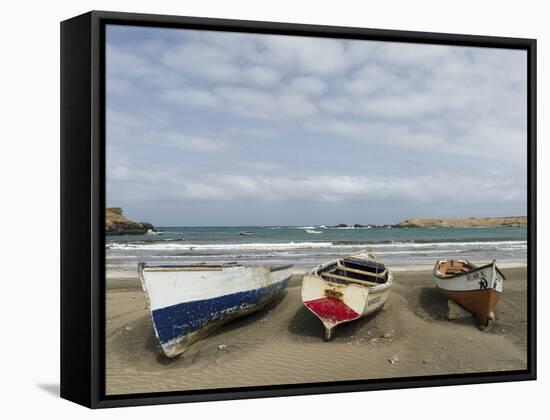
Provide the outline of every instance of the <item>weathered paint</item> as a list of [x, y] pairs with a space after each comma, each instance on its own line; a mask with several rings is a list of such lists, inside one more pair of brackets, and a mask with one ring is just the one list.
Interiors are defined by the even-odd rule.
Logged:
[[[334, 328], [339, 324], [357, 319], [374, 313], [381, 309], [387, 300], [394, 277], [389, 272], [386, 282], [374, 285], [365, 285], [331, 281], [317, 275], [318, 271], [336, 262], [332, 261], [321, 265], [304, 276], [302, 284], [302, 299], [305, 306], [321, 320], [326, 329], [325, 339], [330, 339]], [[371, 257], [366, 252], [365, 256]]]
[[234, 293], [213, 298], [180, 303], [175, 305], [161, 308], [152, 311], [152, 315], [159, 341], [162, 344], [193, 331], [203, 327], [210, 322], [215, 321], [236, 312], [248, 309], [258, 304], [262, 299], [285, 288], [288, 281], [288, 279], [272, 284], [263, 288]]
[[201, 264], [181, 266], [150, 266], [140, 263], [138, 269], [143, 287], [150, 307], [155, 333], [165, 356], [174, 357], [184, 352], [188, 346], [227, 321], [259, 309], [283, 291], [292, 275], [288, 268], [272, 272], [268, 266], [242, 266], [234, 264], [218, 265], [209, 265]]
[[[474, 268], [475, 270], [451, 276], [442, 275], [438, 270], [438, 265], [447, 260], [441, 260], [436, 263], [434, 270], [434, 281], [436, 286], [440, 289], [448, 291], [472, 291], [489, 289], [493, 289], [497, 292], [502, 292], [504, 277], [500, 271], [496, 266], [496, 262], [483, 266]], [[468, 262], [469, 265], [475, 266]]]
[[487, 325], [494, 307], [500, 299], [503, 289], [504, 276], [496, 266], [496, 260], [484, 266], [478, 267], [466, 261], [467, 264], [475, 268], [471, 271], [450, 276], [443, 275], [438, 269], [440, 264], [448, 260], [439, 260], [434, 267], [434, 282], [436, 286], [447, 298], [452, 300], [476, 316], [482, 325]]
[[335, 324], [342, 322], [349, 321], [357, 318], [361, 315], [356, 312], [339, 299], [331, 298], [322, 298], [305, 302], [305, 306], [318, 316], [318, 317], [324, 321]]
[[487, 324], [491, 318], [491, 314], [495, 306], [500, 299], [502, 293], [496, 291], [492, 289], [487, 290], [465, 291], [450, 291], [440, 290], [447, 298], [452, 300], [476, 316], [482, 325], [487, 325]]

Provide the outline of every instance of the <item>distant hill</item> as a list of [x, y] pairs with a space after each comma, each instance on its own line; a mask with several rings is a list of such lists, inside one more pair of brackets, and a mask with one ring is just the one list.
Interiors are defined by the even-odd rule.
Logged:
[[468, 218], [424, 219], [413, 219], [405, 220], [394, 226], [399, 227], [512, 227], [527, 226], [527, 216], [514, 216], [512, 217], [488, 217], [478, 218], [472, 217]]
[[118, 207], [114, 207], [112, 208], [106, 208], [105, 217], [105, 231], [106, 235], [121, 235], [142, 234], [147, 233], [150, 229], [155, 230], [152, 224], [145, 222], [134, 222], [126, 218], [123, 214], [122, 208]]

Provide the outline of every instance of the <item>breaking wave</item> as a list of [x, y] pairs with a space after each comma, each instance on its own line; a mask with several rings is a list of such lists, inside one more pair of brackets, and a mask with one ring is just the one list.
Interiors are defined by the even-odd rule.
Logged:
[[113, 250], [186, 250], [190, 251], [211, 250], [282, 250], [305, 249], [338, 248], [360, 248], [371, 247], [378, 250], [395, 249], [405, 248], [410, 249], [450, 248], [454, 249], [461, 248], [478, 248], [527, 249], [527, 241], [483, 241], [461, 242], [416, 242], [412, 241], [408, 242], [388, 242], [384, 243], [376, 242], [323, 242], [319, 241], [303, 242], [294, 242], [234, 243], [189, 243], [181, 241], [145, 241], [143, 242], [111, 242], [106, 244], [107, 248]]
[[142, 243], [130, 242], [114, 242], [107, 244], [107, 248], [115, 250], [128, 250], [132, 249], [151, 250], [226, 250], [239, 249], [243, 250], [266, 249], [298, 249], [327, 248], [333, 246], [333, 242], [297, 242], [275, 243], [226, 243], [212, 244], [190, 243], [167, 242], [161, 242]]

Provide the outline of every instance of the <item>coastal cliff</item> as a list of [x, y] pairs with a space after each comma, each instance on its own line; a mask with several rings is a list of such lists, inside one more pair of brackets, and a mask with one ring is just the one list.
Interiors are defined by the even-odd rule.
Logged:
[[418, 227], [422, 228], [431, 227], [518, 227], [527, 226], [527, 216], [516, 216], [514, 217], [489, 217], [477, 218], [473, 217], [469, 218], [428, 219], [411, 219], [400, 222], [394, 227]]
[[122, 208], [116, 207], [111, 208], [106, 208], [105, 219], [105, 231], [106, 235], [122, 235], [143, 234], [154, 228], [152, 224], [145, 222], [134, 222], [126, 218], [123, 214]]

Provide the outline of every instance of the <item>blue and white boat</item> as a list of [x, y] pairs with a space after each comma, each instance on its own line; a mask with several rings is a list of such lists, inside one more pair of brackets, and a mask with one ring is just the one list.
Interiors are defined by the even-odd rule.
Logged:
[[182, 265], [151, 265], [140, 262], [138, 266], [138, 272], [150, 309], [155, 333], [164, 354], [168, 357], [176, 357], [185, 351], [189, 346], [228, 321], [250, 313], [260, 309], [284, 291], [292, 274], [290, 265], [272, 267], [263, 265], [247, 266], [236, 263], [215, 264], [201, 263]]

